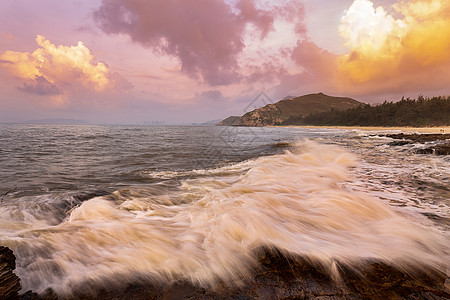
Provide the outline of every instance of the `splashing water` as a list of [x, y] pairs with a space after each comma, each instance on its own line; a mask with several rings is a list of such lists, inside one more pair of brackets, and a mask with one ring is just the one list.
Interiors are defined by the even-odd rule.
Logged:
[[206, 172], [206, 176], [184, 180], [179, 189], [166, 193], [148, 188], [121, 189], [109, 195], [92, 198], [73, 208], [60, 223], [58, 218], [39, 218], [38, 212], [21, 207], [20, 215], [13, 206], [3, 206], [0, 210], [2, 232], [0, 238], [4, 245], [11, 247], [18, 257], [16, 274], [22, 279], [23, 290], [41, 292], [50, 287], [61, 295], [86, 282], [101, 284], [104, 280], [121, 281], [123, 277], [142, 276], [158, 280], [182, 278], [204, 286], [212, 286], [219, 280], [236, 284], [248, 275], [256, 265], [254, 250], [261, 246], [275, 247], [288, 253], [306, 256], [327, 266], [331, 275], [338, 277], [335, 261], [352, 265], [366, 258], [380, 259], [404, 269], [419, 265], [442, 269], [445, 260], [446, 242], [442, 235], [398, 213], [377, 198], [349, 189], [345, 183], [354, 180], [348, 171], [359, 164], [355, 156], [339, 147], [306, 141], [281, 154], [257, 158]]

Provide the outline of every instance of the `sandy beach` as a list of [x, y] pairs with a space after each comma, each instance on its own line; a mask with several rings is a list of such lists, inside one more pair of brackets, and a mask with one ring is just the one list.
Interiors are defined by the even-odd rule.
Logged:
[[370, 127], [348, 126], [307, 126], [280, 126], [283, 127], [290, 127], [309, 128], [313, 128], [336, 129], [356, 130], [371, 131], [397, 131], [408, 132], [421, 133], [436, 134], [440, 133], [443, 128], [445, 133], [450, 133], [450, 126], [440, 127]]

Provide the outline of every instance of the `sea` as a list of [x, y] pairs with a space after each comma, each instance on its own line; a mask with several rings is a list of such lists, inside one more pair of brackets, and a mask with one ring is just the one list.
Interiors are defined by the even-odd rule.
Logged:
[[450, 156], [416, 154], [415, 150], [425, 145], [415, 144], [396, 146], [383, 134], [399, 132], [332, 129], [263, 127], [70, 125], [1, 124], [0, 129], [0, 245], [10, 247], [16, 255], [16, 273], [21, 279], [22, 291], [42, 292], [49, 288], [61, 295], [68, 295], [75, 289], [141, 278], [166, 281], [182, 279], [204, 287], [214, 286], [217, 282], [236, 283], [250, 274], [257, 263], [254, 250], [262, 246], [277, 249], [287, 254], [300, 255], [321, 263], [335, 279], [339, 277], [338, 263], [353, 265], [367, 259], [378, 259], [405, 270], [419, 266], [436, 268], [449, 274], [448, 255], [450, 219]]

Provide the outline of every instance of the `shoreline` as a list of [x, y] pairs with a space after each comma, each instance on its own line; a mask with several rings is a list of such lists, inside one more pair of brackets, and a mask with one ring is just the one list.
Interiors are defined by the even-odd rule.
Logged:
[[418, 133], [427, 134], [439, 134], [441, 129], [444, 129], [444, 133], [450, 133], [450, 126], [438, 127], [383, 127], [379, 126], [375, 127], [363, 126], [327, 126], [305, 125], [287, 125], [285, 126], [267, 126], [270, 127], [280, 127], [284, 128], [284, 127], [288, 128], [292, 127], [295, 128], [318, 129], [339, 129], [350, 130], [373, 131], [398, 131]]
[[20, 292], [20, 280], [13, 272], [15, 268], [15, 256], [9, 248], [0, 246], [0, 261], [5, 268], [0, 281], [9, 283], [4, 290], [0, 289], [0, 299], [37, 300], [72, 299], [99, 300], [120, 299], [242, 299], [364, 299], [447, 299], [450, 295], [446, 284], [447, 276], [443, 271], [431, 266], [423, 265], [411, 265], [408, 272], [393, 264], [377, 259], [364, 259], [353, 265], [345, 262], [336, 261], [339, 271], [339, 279], [334, 278], [323, 264], [306, 256], [289, 254], [276, 248], [262, 246], [254, 250], [254, 255], [257, 261], [257, 265], [251, 273], [242, 278], [239, 284], [228, 282], [219, 282], [216, 286], [206, 287], [191, 282], [185, 278], [175, 278], [165, 281], [136, 276], [123, 277], [121, 281], [114, 281], [94, 282], [86, 281], [66, 294], [57, 294], [50, 288], [39, 294], [30, 290]]

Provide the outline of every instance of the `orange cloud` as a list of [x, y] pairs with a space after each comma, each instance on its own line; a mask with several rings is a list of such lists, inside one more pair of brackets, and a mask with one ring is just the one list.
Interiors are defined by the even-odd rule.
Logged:
[[393, 9], [403, 17], [396, 19], [381, 7], [375, 8], [370, 0], [355, 0], [342, 19], [339, 29], [340, 35], [346, 39], [346, 44], [350, 49], [350, 53], [338, 58], [339, 77], [344, 87], [353, 84], [358, 84], [365, 88], [369, 88], [381, 90], [391, 90], [404, 86], [414, 86], [422, 88], [447, 86], [450, 82], [450, 17], [450, 2], [446, 0], [423, 0], [403, 1], [394, 5]]
[[323, 90], [333, 93], [357, 96], [414, 93], [423, 93], [428, 91], [447, 92], [450, 84], [450, 0], [421, 0], [401, 1], [391, 7], [397, 18], [382, 7], [375, 7], [370, 0], [355, 0], [342, 17], [339, 32], [346, 42], [349, 52], [344, 55], [334, 55], [320, 48], [308, 39], [298, 42], [292, 53], [292, 58], [305, 72], [296, 75], [297, 84], [308, 87], [310, 91]]
[[95, 63], [95, 58], [87, 47], [81, 41], [75, 46], [66, 46], [53, 44], [43, 36], [37, 35], [36, 42], [40, 47], [32, 53], [22, 52], [7, 51], [0, 55], [1, 66], [15, 76], [23, 81], [23, 87], [18, 88], [25, 92], [41, 95], [53, 95], [77, 93], [80, 91], [97, 92], [120, 90], [125, 90], [131, 88], [130, 84], [116, 73], [112, 73], [108, 67], [102, 62]]

